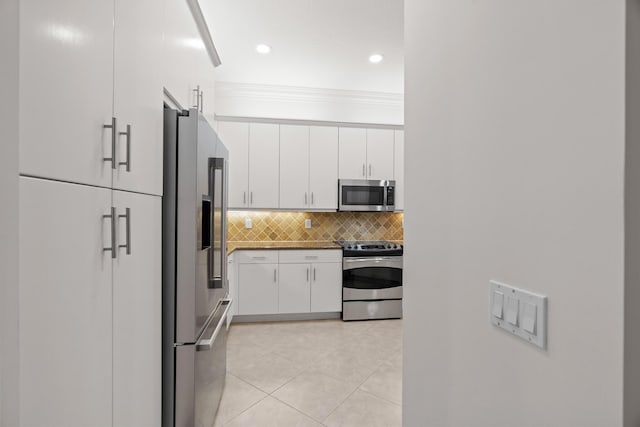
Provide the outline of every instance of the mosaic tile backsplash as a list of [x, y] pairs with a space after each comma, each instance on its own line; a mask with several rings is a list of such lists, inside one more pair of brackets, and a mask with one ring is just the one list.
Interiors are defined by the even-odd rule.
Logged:
[[[402, 213], [371, 213], [349, 212], [287, 212], [275, 211], [271, 212], [255, 211], [228, 211], [228, 240], [242, 242], [310, 241], [361, 240], [403, 240]], [[245, 228], [245, 221], [249, 217], [252, 222], [252, 229]], [[305, 229], [305, 219], [311, 219], [311, 229]]]

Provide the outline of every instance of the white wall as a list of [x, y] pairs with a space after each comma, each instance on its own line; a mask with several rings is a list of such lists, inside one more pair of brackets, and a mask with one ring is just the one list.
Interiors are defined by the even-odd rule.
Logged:
[[[625, 84], [625, 1], [590, 0], [405, 0], [406, 139], [405, 280], [405, 333], [404, 420], [405, 426], [606, 426], [623, 425], [623, 379]], [[488, 283], [491, 278], [549, 296], [548, 350], [541, 350], [490, 325], [488, 311]]]
[[329, 121], [342, 122], [373, 123], [400, 125], [404, 123], [403, 94], [323, 89], [217, 82], [215, 111], [217, 115], [226, 116]]
[[1, 0], [0, 5], [0, 78], [0, 152], [0, 337], [0, 427], [12, 427], [18, 425], [18, 261], [18, 93], [18, 0]]

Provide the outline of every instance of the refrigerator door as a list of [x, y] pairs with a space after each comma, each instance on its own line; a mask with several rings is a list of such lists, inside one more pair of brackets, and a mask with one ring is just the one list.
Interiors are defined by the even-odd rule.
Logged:
[[227, 294], [226, 271], [226, 168], [228, 152], [204, 117], [195, 110], [191, 110], [187, 113], [178, 117], [177, 194], [177, 210], [176, 297], [176, 335], [175, 339], [177, 343], [194, 343], [203, 332], [205, 325], [216, 307]]
[[224, 300], [216, 310], [211, 320], [207, 325], [201, 339], [194, 345], [185, 345], [176, 347], [175, 420], [175, 427], [212, 427], [225, 384], [226, 368], [226, 318], [232, 300]]

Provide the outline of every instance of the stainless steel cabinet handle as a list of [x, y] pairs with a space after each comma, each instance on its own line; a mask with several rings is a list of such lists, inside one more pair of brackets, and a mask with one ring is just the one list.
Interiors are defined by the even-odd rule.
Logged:
[[265, 260], [266, 258], [266, 256], [252, 256], [252, 259], [261, 260]]
[[200, 99], [200, 95], [199, 97], [200, 91], [200, 87], [199, 85], [194, 89], [191, 90], [195, 93], [195, 105], [193, 105], [193, 108], [197, 109], [199, 111], [200, 109], [200, 104], [199, 106]]
[[200, 91], [199, 96], [199, 100], [200, 110], [199, 110], [202, 114], [203, 110], [203, 91]]
[[107, 125], [103, 125], [103, 129], [111, 129], [112, 133], [111, 138], [111, 148], [112, 152], [111, 157], [103, 157], [103, 161], [110, 161], [112, 164], [112, 169], [117, 169], [116, 158], [116, 151], [117, 129], [117, 125], [116, 118], [112, 116], [111, 124]]
[[276, 269], [274, 269], [274, 284], [277, 280], [276, 273]]
[[309, 280], [309, 268], [307, 268], [306, 271], [307, 276], [306, 277], [307, 283]]
[[111, 236], [111, 247], [103, 247], [103, 251], [111, 251], [111, 258], [115, 259], [117, 257], [116, 244], [116, 223], [115, 225], [116, 217], [116, 212], [115, 207], [111, 207], [111, 213], [103, 215], [103, 218], [109, 218], [111, 221], [111, 228], [110, 232]]
[[306, 256], [305, 255], [305, 259], [316, 259], [319, 257], [317, 256], [308, 256], [310, 255]]
[[362, 172], [363, 177], [366, 176], [365, 169], [366, 165], [364, 164], [363, 163]]
[[369, 164], [369, 176], [373, 175], [372, 174], [372, 166], [373, 165]]
[[126, 166], [126, 172], [130, 172], [131, 147], [131, 125], [127, 124], [126, 128], [126, 132], [119, 132], [119, 135], [126, 135], [126, 161], [124, 162], [119, 162], [118, 165], [122, 165]]
[[130, 217], [131, 219], [130, 212], [130, 208], [126, 208], [125, 210], [125, 214], [123, 216], [122, 214], [118, 215], [118, 218], [125, 218], [126, 241], [125, 245], [120, 245], [117, 247], [122, 248], [126, 248], [126, 254], [129, 255], [131, 254], [131, 236]]
[[246, 191], [243, 191], [243, 204], [246, 204]]
[[304, 195], [304, 200], [305, 200], [304, 204], [307, 205], [308, 202], [307, 193], [306, 191]]
[[314, 205], [314, 194], [315, 193], [311, 192], [311, 205]]
[[250, 195], [250, 204], [253, 205], [253, 193], [251, 190]]
[[314, 266], [313, 271], [313, 280], [315, 283], [316, 279], [316, 269]]

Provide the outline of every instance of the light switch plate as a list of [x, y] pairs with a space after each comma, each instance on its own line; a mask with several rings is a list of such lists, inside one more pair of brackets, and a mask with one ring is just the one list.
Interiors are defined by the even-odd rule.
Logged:
[[[490, 320], [492, 324], [513, 334], [541, 348], [546, 349], [546, 342], [547, 298], [548, 297], [492, 280], [489, 282], [489, 310]], [[505, 319], [498, 317], [494, 314], [496, 310], [495, 305], [495, 295], [504, 294], [504, 306], [503, 311]], [[509, 316], [513, 311], [516, 306], [515, 319]], [[511, 305], [511, 313], [510, 310], [510, 301], [515, 301], [515, 305]]]
[[311, 227], [311, 219], [305, 219], [305, 229], [310, 229]]
[[252, 222], [251, 218], [246, 218], [245, 221], [245, 228], [247, 229], [251, 229], [252, 227]]

